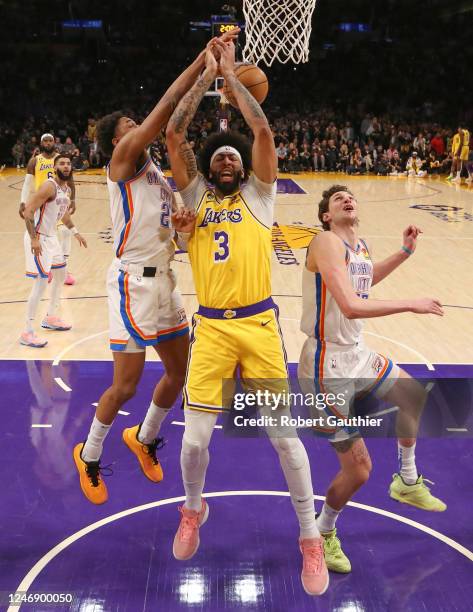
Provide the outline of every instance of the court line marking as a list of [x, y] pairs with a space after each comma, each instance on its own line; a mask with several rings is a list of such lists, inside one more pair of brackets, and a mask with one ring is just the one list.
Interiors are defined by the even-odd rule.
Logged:
[[62, 388], [63, 390], [67, 392], [71, 392], [73, 390], [59, 377], [55, 377], [54, 380], [58, 386]]
[[[431, 362], [423, 355], [418, 351], [407, 345], [391, 338], [371, 332], [367, 331], [363, 331], [363, 334], [368, 334], [388, 341], [392, 343], [402, 347], [408, 350], [419, 357], [425, 364], [429, 370], [433, 371], [436, 369]], [[280, 317], [280, 320], [297, 321], [300, 319], [291, 318]]]
[[54, 359], [52, 363], [53, 366], [58, 366], [62, 358], [68, 351], [84, 342], [104, 334], [106, 334], [109, 330], [105, 330], [94, 334], [90, 335], [75, 342], [69, 345], [62, 350]]
[[[64, 550], [78, 540], [101, 527], [133, 514], [150, 509], [185, 501], [185, 496], [180, 496], [148, 503], [113, 514], [87, 526], [67, 537], [41, 557], [27, 573], [15, 590], [27, 593], [33, 582], [47, 565], [51, 561]], [[347, 505], [362, 510], [387, 517], [415, 528], [435, 538], [454, 549], [471, 561], [473, 561], [473, 552], [449, 537], [433, 529], [413, 520], [383, 509], [361, 503], [349, 501]], [[224, 491], [204, 493], [203, 498], [211, 498], [241, 496], [268, 496], [291, 497], [288, 491], [270, 491], [254, 490], [236, 491]], [[18, 606], [10, 606], [6, 612], [17, 612], [22, 605]], [[314, 495], [314, 499], [324, 501], [325, 497], [318, 495]]]
[[[172, 421], [171, 424], [176, 425], [185, 426], [185, 422], [179, 421]], [[221, 425], [216, 425], [215, 424], [214, 429], [223, 429], [223, 426]]]
[[32, 424], [31, 427], [34, 428], [52, 428], [52, 424]]
[[[129, 412], [122, 410], [118, 410], [118, 414], [120, 414], [125, 416], [129, 416], [130, 414]], [[98, 406], [98, 402], [94, 402], [93, 404], [92, 402], [92, 406], [96, 407]]]

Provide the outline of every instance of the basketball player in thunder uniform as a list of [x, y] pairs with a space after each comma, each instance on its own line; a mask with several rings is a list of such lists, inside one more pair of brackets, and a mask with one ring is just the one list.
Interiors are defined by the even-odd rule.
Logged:
[[[323, 193], [319, 208], [319, 217], [325, 231], [317, 235], [310, 243], [303, 275], [303, 309], [301, 329], [308, 336], [301, 352], [298, 375], [302, 389], [313, 391], [319, 389], [326, 393], [342, 392], [349, 384], [355, 395], [371, 392], [399, 407], [398, 424], [400, 473], [394, 475], [389, 491], [392, 498], [425, 510], [442, 511], [446, 509], [446, 505], [430, 493], [416, 467], [415, 458], [416, 435], [420, 416], [426, 400], [425, 389], [389, 359], [365, 347], [362, 341], [363, 318], [384, 316], [402, 312], [444, 315], [438, 300], [429, 298], [409, 300], [376, 300], [368, 299], [371, 286], [380, 282], [414, 253], [420, 229], [411, 225], [404, 231], [402, 248], [382, 262], [373, 263], [365, 242], [357, 236], [357, 201], [347, 187], [336, 184]], [[330, 485], [322, 511], [316, 522], [324, 538], [326, 563], [331, 570], [344, 573], [351, 571], [350, 562], [343, 552], [336, 534], [335, 523], [340, 512], [353, 495], [369, 477], [371, 460], [364, 442], [356, 428], [339, 428], [323, 427], [323, 434], [328, 435], [339, 459], [340, 471]], [[349, 406], [347, 401], [344, 406], [333, 407], [332, 412], [335, 416], [347, 417]]]
[[[272, 133], [261, 107], [236, 77], [234, 71], [234, 44], [217, 44], [221, 72], [254, 136], [251, 155], [249, 142], [238, 134], [222, 133], [208, 137], [200, 156], [202, 174], [198, 173], [194, 153], [185, 135], [201, 100], [217, 74], [218, 64], [211, 50], [207, 52], [205, 71], [180, 103], [169, 121], [166, 136], [173, 176], [186, 208], [195, 209], [195, 227], [188, 240], [188, 248], [197, 296], [200, 306], [193, 319], [193, 330], [184, 392], [185, 408], [185, 427], [182, 444], [181, 463], [186, 499], [180, 510], [181, 520], [173, 543], [173, 555], [180, 560], [191, 559], [199, 547], [199, 528], [207, 520], [209, 509], [202, 495], [209, 458], [208, 448], [218, 414], [226, 408], [222, 390], [222, 380], [233, 379], [238, 366], [243, 380], [279, 380], [287, 387], [287, 371], [284, 346], [278, 322], [277, 308], [271, 297], [271, 231], [276, 191], [277, 161]], [[312, 595], [322, 594], [328, 588], [328, 574], [323, 557], [323, 544], [311, 513], [314, 504], [308, 455], [296, 434], [293, 438], [271, 436], [271, 441], [278, 453], [300, 526], [300, 547], [303, 557], [302, 581], [305, 591]]]
[[[107, 183], [110, 200], [115, 257], [108, 271], [107, 283], [110, 335], [110, 348], [113, 352], [114, 367], [113, 382], [101, 397], [86, 441], [75, 446], [73, 456], [79, 475], [82, 492], [93, 504], [102, 504], [108, 500], [107, 488], [101, 477], [100, 459], [105, 438], [120, 408], [134, 395], [144, 367], [146, 346], [151, 346], [157, 351], [166, 371], [156, 386], [143, 423], [123, 430], [123, 441], [135, 455], [145, 476], [153, 482], [161, 482], [164, 473], [155, 452], [164, 444], [162, 438], [156, 438], [163, 421], [176, 400], [184, 381], [189, 343], [188, 324], [182, 301], [170, 263], [174, 255], [171, 215], [173, 204], [173, 192], [160, 168], [150, 157], [148, 147], [158, 136], [181, 97], [188, 91], [204, 66], [205, 50], [196, 59], [174, 82], [140, 126], [119, 111], [103, 117], [97, 125], [98, 147], [111, 158], [107, 171]], [[236, 32], [223, 35], [230, 39]]]
[[[54, 178], [54, 159], [58, 154], [55, 143], [54, 136], [48, 133], [44, 133], [40, 140], [40, 153], [30, 159], [28, 163], [24, 182], [20, 198], [20, 203], [19, 214], [23, 217], [24, 208], [33, 184], [36, 191], [49, 178]], [[56, 281], [69, 285], [75, 284], [75, 280], [67, 270], [67, 264], [71, 249], [71, 240], [72, 234], [62, 221], [59, 220], [57, 229], [60, 242], [66, 264], [56, 276]], [[74, 214], [76, 208], [75, 203], [75, 184], [71, 174], [68, 184], [71, 190], [71, 201], [69, 213]], [[54, 280], [50, 275], [49, 281]]]
[[447, 179], [455, 183], [461, 183], [461, 173], [464, 164], [467, 169], [468, 173], [468, 182], [471, 182], [471, 175], [468, 163], [469, 157], [469, 149], [470, 135], [469, 130], [459, 125], [457, 132], [452, 139], [452, 155], [453, 159], [452, 163], [451, 172]]
[[[68, 212], [70, 205], [70, 189], [68, 183], [72, 170], [70, 158], [59, 154], [54, 159], [54, 177], [48, 178], [30, 198], [23, 212], [27, 230], [24, 237], [26, 268], [26, 276], [34, 279], [34, 284], [28, 300], [26, 328], [20, 337], [20, 344], [41, 349], [48, 342], [37, 337], [34, 331], [33, 325], [38, 306], [47, 284], [49, 271], [54, 270], [54, 274], [65, 267], [64, 256], [57, 237], [56, 225], [60, 218], [75, 236], [80, 245], [87, 246], [85, 241], [74, 226]], [[51, 289], [51, 296], [46, 316], [43, 320], [42, 327], [50, 330], [65, 331], [71, 329], [71, 325], [63, 321], [56, 313], [59, 303], [63, 279], [59, 282], [54, 278]]]

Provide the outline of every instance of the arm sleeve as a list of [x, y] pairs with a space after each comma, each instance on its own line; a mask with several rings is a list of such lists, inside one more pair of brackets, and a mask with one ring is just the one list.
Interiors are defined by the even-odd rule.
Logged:
[[268, 228], [272, 226], [274, 206], [276, 198], [277, 184], [276, 180], [270, 184], [262, 181], [252, 174], [247, 183], [242, 190], [242, 195], [246, 204], [250, 209], [253, 215], [264, 225]]
[[183, 203], [186, 208], [195, 209], [197, 208], [203, 195], [207, 189], [207, 186], [203, 176], [199, 173], [190, 183], [185, 189], [179, 192], [182, 199]]
[[20, 203], [24, 203], [26, 204], [28, 198], [34, 182], [34, 175], [27, 173], [25, 176], [23, 187], [21, 193], [20, 199]]

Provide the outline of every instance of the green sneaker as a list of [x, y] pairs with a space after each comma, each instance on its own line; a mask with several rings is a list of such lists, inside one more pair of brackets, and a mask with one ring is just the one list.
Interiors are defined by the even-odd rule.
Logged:
[[350, 561], [342, 550], [341, 543], [338, 537], [336, 536], [337, 532], [336, 527], [332, 531], [321, 534], [324, 541], [324, 555], [327, 567], [331, 571], [339, 573], [347, 573], [351, 572], [351, 565]]
[[[419, 476], [415, 484], [411, 485], [405, 484], [399, 473], [393, 474], [393, 480], [389, 488], [390, 497], [401, 503], [405, 503], [424, 510], [439, 512], [445, 511], [447, 507], [445, 503], [431, 494], [429, 489], [424, 483], [424, 479], [422, 475]], [[431, 481], [425, 479], [425, 483], [435, 484]]]

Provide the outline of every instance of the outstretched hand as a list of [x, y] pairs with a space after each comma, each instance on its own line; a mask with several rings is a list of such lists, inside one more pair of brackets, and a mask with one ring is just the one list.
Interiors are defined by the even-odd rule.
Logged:
[[196, 216], [195, 211], [184, 207], [180, 208], [171, 215], [172, 225], [176, 231], [184, 233], [192, 233], [194, 230], [196, 220]]
[[232, 40], [225, 42], [220, 39], [217, 39], [216, 44], [216, 48], [220, 53], [220, 59], [219, 63], [221, 72], [223, 76], [234, 72], [235, 68], [235, 46]]
[[403, 231], [403, 246], [407, 248], [411, 251], [414, 252], [416, 248], [418, 235], [422, 233], [422, 230], [418, 227], [414, 225], [410, 225]]

